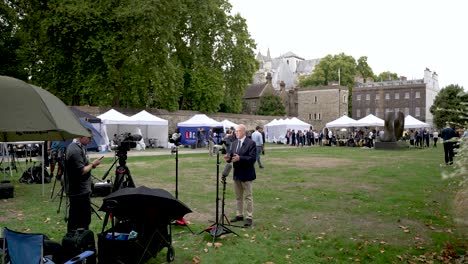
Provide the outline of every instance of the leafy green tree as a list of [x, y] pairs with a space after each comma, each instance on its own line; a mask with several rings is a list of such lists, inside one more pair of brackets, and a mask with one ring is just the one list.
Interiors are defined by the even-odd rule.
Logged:
[[171, 110], [183, 109], [207, 112], [216, 112], [223, 106], [226, 111], [241, 112], [241, 98], [257, 67], [254, 54], [255, 44], [248, 32], [245, 20], [238, 15], [230, 15], [231, 6], [227, 0], [176, 0], [172, 1], [138, 0], [93, 1], [89, 0], [67, 1], [52, 0], [46, 1], [16, 0], [10, 9], [23, 19], [16, 21], [22, 43], [20, 53], [32, 82], [45, 88], [58, 96], [66, 103], [72, 105], [92, 105], [134, 107], [153, 107]]
[[280, 97], [275, 95], [269, 94], [266, 95], [261, 97], [260, 100], [259, 107], [256, 114], [261, 115], [283, 116], [287, 114], [283, 105]]
[[432, 106], [431, 105], [430, 111], [434, 117], [433, 121], [436, 127], [440, 128], [444, 127], [447, 122], [461, 126], [466, 126], [467, 122], [466, 117], [467, 110], [468, 94], [465, 93], [463, 87], [457, 85], [451, 84], [440, 90], [436, 97]]
[[383, 72], [382, 72], [378, 75], [374, 76], [374, 81], [378, 82], [382, 81], [386, 81], [399, 80], [400, 78], [397, 73], [393, 73], [389, 71], [385, 71]]
[[367, 80], [367, 78], [375, 76], [370, 66], [368, 65], [367, 60], [367, 56], [363, 56], [359, 58], [357, 63], [356, 70], [359, 76], [363, 78], [364, 82], [368, 81]]

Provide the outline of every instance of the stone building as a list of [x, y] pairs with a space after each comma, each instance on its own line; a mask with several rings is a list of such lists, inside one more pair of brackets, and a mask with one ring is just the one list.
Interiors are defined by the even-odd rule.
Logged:
[[289, 91], [290, 99], [289, 106], [295, 109], [295, 113], [291, 111], [291, 116], [296, 116], [300, 119], [312, 125], [316, 130], [320, 130], [325, 127], [326, 123], [334, 120], [348, 113], [348, 100], [349, 92], [347, 87], [338, 85], [329, 85], [327, 86], [310, 87], [296, 88]]
[[271, 73], [267, 73], [266, 78], [266, 82], [252, 84], [247, 87], [243, 98], [245, 105], [244, 109], [245, 113], [250, 114], [255, 114], [259, 108], [260, 102], [261, 97], [267, 94], [277, 94], [273, 87], [272, 82], [272, 78]]
[[320, 59], [313, 59], [307, 60], [297, 55], [292, 52], [288, 52], [276, 58], [271, 58], [270, 51], [268, 48], [267, 55], [263, 55], [259, 52], [256, 58], [259, 63], [259, 70], [254, 74], [253, 83], [255, 84], [259, 84], [263, 83], [268, 73], [271, 73], [273, 87], [276, 91], [280, 90], [282, 82], [286, 90], [288, 90], [297, 86], [299, 77], [305, 75], [310, 75], [313, 71], [316, 65], [319, 63]]
[[432, 105], [435, 98], [439, 91], [438, 76], [436, 72], [432, 72], [426, 68], [424, 72], [424, 79], [408, 80], [404, 77], [397, 81], [390, 81], [363, 83], [358, 83], [353, 90], [352, 115], [353, 119], [359, 119], [371, 114], [383, 119], [386, 112], [403, 112], [405, 116], [410, 115], [422, 121], [432, 125], [433, 123], [433, 117], [429, 110]]

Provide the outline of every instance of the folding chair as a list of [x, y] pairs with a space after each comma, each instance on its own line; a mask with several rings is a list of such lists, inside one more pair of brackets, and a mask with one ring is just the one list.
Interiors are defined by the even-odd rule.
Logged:
[[[4, 236], [3, 245], [4, 253], [2, 257], [2, 264], [55, 264], [52, 261], [50, 256], [44, 256], [43, 252], [44, 242], [44, 234], [31, 234], [16, 232], [4, 227]], [[85, 263], [86, 258], [94, 254], [94, 251], [86, 251], [66, 262], [66, 264]]]

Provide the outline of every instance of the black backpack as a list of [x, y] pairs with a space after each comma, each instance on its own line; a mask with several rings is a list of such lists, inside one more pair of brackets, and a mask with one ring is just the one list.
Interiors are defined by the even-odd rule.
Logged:
[[[23, 174], [20, 178], [18, 182], [23, 183], [31, 184], [35, 183], [39, 184], [42, 183], [42, 165], [40, 164], [41, 165], [29, 167]], [[51, 182], [51, 178], [47, 170], [44, 170], [44, 183], [49, 183]]]

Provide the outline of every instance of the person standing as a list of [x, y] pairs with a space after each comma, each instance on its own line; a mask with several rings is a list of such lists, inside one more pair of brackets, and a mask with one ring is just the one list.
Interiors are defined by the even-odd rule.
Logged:
[[91, 214], [92, 210], [90, 197], [91, 193], [91, 170], [97, 167], [101, 163], [101, 159], [96, 159], [90, 163], [86, 156], [86, 147], [91, 141], [91, 137], [79, 137], [76, 141], [70, 144], [67, 148], [65, 158], [65, 169], [66, 173], [64, 178], [65, 190], [70, 203], [67, 228], [67, 231], [70, 232], [79, 228], [89, 229], [89, 225], [91, 222]]
[[256, 160], [258, 164], [259, 168], [264, 168], [262, 165], [260, 158], [262, 153], [264, 143], [263, 138], [261, 133], [262, 131], [262, 129], [259, 125], [258, 127], [257, 125], [256, 130], [253, 134], [252, 132], [252, 140], [255, 142], [256, 146]]
[[444, 156], [445, 164], [448, 165], [452, 165], [453, 163], [454, 149], [453, 151], [454, 145], [454, 138], [458, 136], [457, 135], [455, 131], [451, 128], [448, 122], [447, 121], [446, 126], [442, 131], [441, 134], [442, 141], [443, 139], [444, 152]]
[[437, 148], [435, 147], [437, 147], [437, 143], [439, 136], [439, 132], [436, 130], [434, 130], [433, 135], [433, 140], [434, 144], [433, 142], [433, 147]]
[[230, 151], [224, 157], [225, 161], [233, 163], [234, 173], [233, 171], [234, 190], [236, 197], [236, 216], [230, 221], [233, 222], [244, 221], [244, 205], [245, 207], [245, 217], [246, 215], [244, 226], [248, 227], [253, 224], [253, 191], [252, 193], [253, 182], [256, 178], [256, 174], [254, 165], [256, 161], [256, 155], [257, 151], [255, 142], [252, 140], [246, 137], [246, 129], [245, 125], [241, 124], [235, 127], [236, 140], [233, 143]]

